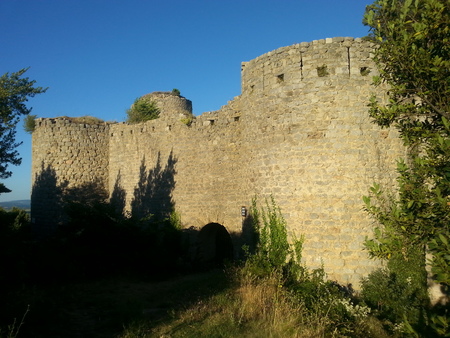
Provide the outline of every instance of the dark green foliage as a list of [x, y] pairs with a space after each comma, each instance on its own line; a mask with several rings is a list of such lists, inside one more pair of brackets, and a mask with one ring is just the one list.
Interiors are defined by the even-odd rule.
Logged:
[[153, 276], [157, 274], [168, 273], [176, 269], [180, 253], [180, 234], [176, 225], [172, 224], [170, 219], [157, 220], [150, 217], [139, 220], [127, 219], [107, 202], [97, 201], [89, 204], [74, 203], [68, 204], [67, 211], [69, 218], [67, 225], [60, 228], [53, 243], [60, 247], [61, 253], [67, 261], [70, 275], [87, 278], [98, 277], [120, 274], [133, 274]]
[[272, 196], [270, 201], [266, 200], [266, 208], [258, 208], [256, 199], [253, 200], [252, 207], [250, 212], [253, 224], [253, 229], [256, 231], [257, 241], [256, 251], [249, 255], [246, 265], [254, 274], [264, 276], [269, 275], [274, 272], [279, 272], [292, 279], [298, 279], [305, 269], [300, 264], [303, 241], [303, 237], [298, 240], [294, 239], [292, 245], [288, 242], [287, 227], [286, 222], [279, 208], [276, 204]]
[[317, 69], [317, 73], [319, 77], [324, 77], [329, 75], [328, 69], [326, 65], [323, 65], [316, 68]]
[[32, 253], [31, 230], [29, 222], [29, 216], [24, 210], [13, 208], [10, 212], [0, 208], [0, 297], [2, 301], [0, 305], [0, 328], [4, 318], [8, 318], [8, 308], [4, 306], [5, 298], [12, 288], [29, 279], [30, 274]]
[[[420, 317], [417, 312], [426, 313], [428, 309], [422, 298], [416, 303], [397, 294], [404, 288], [404, 297], [410, 297], [413, 292], [402, 277], [404, 266], [409, 266], [410, 252], [420, 252], [423, 263], [414, 267], [419, 271], [419, 275], [412, 276], [418, 292], [422, 295], [424, 267], [425, 262], [424, 247], [434, 256], [431, 266], [437, 282], [448, 288], [450, 272], [449, 267], [450, 247], [446, 244], [450, 235], [450, 100], [450, 2], [446, 0], [407, 0], [401, 1], [377, 0], [367, 8], [363, 23], [370, 25], [372, 41], [377, 44], [374, 57], [381, 75], [374, 79], [376, 86], [384, 82], [389, 88], [387, 104], [383, 104], [373, 97], [370, 103], [370, 115], [380, 127], [396, 127], [408, 151], [406, 158], [398, 161], [398, 191], [386, 191], [376, 184], [371, 188], [369, 196], [364, 197], [366, 209], [381, 225], [375, 229], [374, 238], [366, 241], [366, 246], [372, 256], [388, 260], [388, 269], [370, 276], [375, 282], [366, 281], [366, 286], [380, 298], [384, 292], [385, 302], [390, 304], [380, 315], [403, 324], [411, 333], [420, 332]], [[434, 309], [428, 315], [430, 319], [428, 328], [435, 326], [435, 334], [445, 335], [447, 319], [439, 320]], [[398, 299], [404, 301], [407, 308], [401, 319]], [[404, 262], [397, 257], [401, 252]], [[444, 323], [439, 329], [436, 322]], [[395, 287], [388, 290], [392, 283]]]
[[6, 73], [0, 77], [0, 179], [4, 179], [9, 177], [13, 174], [8, 169], [9, 164], [16, 165], [20, 165], [21, 159], [18, 153], [15, 149], [22, 143], [15, 142], [16, 126], [22, 117], [27, 115], [31, 112], [31, 108], [27, 108], [26, 103], [29, 99], [40, 93], [43, 93], [48, 89], [40, 87], [34, 87], [35, 81], [22, 77], [27, 70], [26, 68], [12, 74]]
[[3, 193], [8, 193], [12, 191], [6, 187], [3, 183], [0, 183], [0, 194]]
[[[417, 123], [419, 127], [435, 122], [435, 117], [445, 117], [450, 120], [450, 107], [449, 103], [450, 89], [449, 77], [450, 73], [450, 2], [446, 0], [404, 0], [400, 1], [378, 0], [368, 7], [364, 17], [364, 23], [370, 27], [372, 40], [379, 45], [375, 52], [375, 60], [381, 73], [381, 80], [387, 83], [391, 86], [389, 94], [391, 100], [386, 107], [380, 107], [372, 113], [377, 122], [385, 125], [396, 124], [405, 136], [414, 131], [411, 127]], [[429, 120], [420, 118], [428, 116]]]
[[412, 248], [405, 252], [399, 252], [392, 255], [387, 264], [386, 268], [379, 269], [371, 273], [367, 278], [362, 281], [362, 288], [361, 297], [374, 311], [377, 316], [385, 320], [392, 330], [395, 324], [403, 323], [406, 320], [415, 330], [419, 332], [424, 328], [424, 324], [426, 320], [426, 310], [429, 306], [429, 302], [427, 290], [427, 278], [424, 267], [424, 251]]
[[153, 101], [145, 97], [141, 97], [136, 99], [130, 109], [126, 110], [127, 116], [127, 122], [131, 124], [139, 123], [159, 118], [160, 111], [155, 101]]
[[37, 116], [38, 115], [27, 115], [24, 119], [23, 125], [24, 129], [27, 133], [32, 134], [35, 129], [36, 124], [35, 120]]
[[172, 94], [178, 96], [182, 95], [181, 94], [179, 89], [175, 88], [172, 90]]

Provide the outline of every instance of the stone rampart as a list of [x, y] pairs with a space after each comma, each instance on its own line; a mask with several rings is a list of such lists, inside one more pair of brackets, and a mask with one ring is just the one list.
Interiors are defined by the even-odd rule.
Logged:
[[[261, 200], [272, 195], [284, 214], [291, 234], [305, 235], [304, 258], [309, 267], [318, 267], [323, 263], [329, 277], [343, 283], [357, 284], [361, 277], [366, 275], [379, 263], [369, 259], [362, 247], [364, 237], [371, 234], [372, 222], [363, 211], [362, 197], [374, 182], [393, 182], [395, 175], [395, 160], [405, 153], [395, 130], [382, 130], [370, 121], [367, 104], [372, 92], [383, 98], [384, 89], [371, 86], [371, 76], [378, 74], [371, 58], [372, 44], [359, 39], [345, 38], [332, 38], [280, 48], [242, 64], [242, 94], [217, 111], [201, 114], [188, 126], [177, 113], [141, 124], [129, 125], [124, 123], [99, 126], [91, 132], [77, 131], [77, 138], [71, 146], [73, 159], [61, 148], [76, 128], [73, 124], [55, 119], [40, 120], [33, 136], [33, 173], [35, 177], [48, 165], [52, 166], [58, 180], [66, 180], [73, 185], [89, 182], [90, 173], [99, 173], [91, 177], [103, 182], [112, 196], [121, 195], [127, 208], [139, 215], [163, 213], [173, 207], [180, 213], [185, 226], [200, 228], [213, 221], [224, 225], [230, 233], [242, 231], [241, 206], [249, 207], [254, 196]], [[91, 147], [95, 149], [95, 156], [88, 155]], [[35, 202], [32, 206], [33, 215], [37, 214]], [[43, 210], [52, 208], [44, 205]]]
[[108, 170], [109, 166], [109, 125], [105, 123], [95, 124], [81, 123], [74, 119], [63, 117], [64, 118], [36, 119], [36, 127], [33, 133], [32, 154], [33, 158], [32, 165], [32, 184], [33, 188], [31, 197], [32, 211], [32, 221], [38, 225], [42, 234], [52, 230], [60, 223], [64, 221], [62, 192], [71, 189], [75, 192], [78, 187], [84, 186], [106, 191], [109, 174]]

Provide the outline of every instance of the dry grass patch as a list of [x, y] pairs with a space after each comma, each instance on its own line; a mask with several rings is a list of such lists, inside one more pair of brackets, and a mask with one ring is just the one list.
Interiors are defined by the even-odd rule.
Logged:
[[277, 276], [272, 276], [265, 279], [244, 278], [234, 287], [225, 292], [215, 295], [205, 301], [199, 301], [193, 306], [173, 314], [173, 320], [150, 329], [143, 323], [136, 323], [127, 329], [122, 338], [141, 337], [272, 337], [324, 337], [325, 331], [324, 322], [311, 317], [301, 304], [295, 303], [289, 295], [288, 291], [283, 288]]

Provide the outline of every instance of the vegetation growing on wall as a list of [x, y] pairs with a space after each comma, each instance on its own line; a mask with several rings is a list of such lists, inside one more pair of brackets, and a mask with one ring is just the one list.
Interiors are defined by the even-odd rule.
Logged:
[[159, 118], [160, 112], [155, 101], [145, 97], [141, 97], [136, 99], [130, 109], [126, 110], [127, 118], [126, 122], [132, 124], [139, 123]]
[[[408, 151], [407, 157], [398, 161], [398, 194], [387, 192], [377, 184], [372, 187], [369, 195], [364, 198], [367, 211], [382, 225], [375, 229], [374, 238], [366, 241], [366, 246], [372, 256], [389, 260], [387, 276], [397, 276], [397, 286], [404, 275], [399, 269], [409, 261], [419, 262], [411, 270], [422, 271], [421, 276], [412, 275], [420, 293], [420, 283], [426, 289], [424, 278], [425, 247], [433, 254], [432, 269], [434, 276], [447, 293], [450, 285], [450, 253], [448, 243], [450, 239], [450, 99], [450, 3], [446, 0], [413, 0], [402, 1], [376, 0], [366, 11], [364, 21], [370, 28], [373, 41], [378, 44], [374, 59], [380, 70], [380, 77], [375, 78], [375, 83], [387, 83], [390, 87], [388, 104], [381, 104], [374, 96], [371, 101], [370, 114], [375, 123], [383, 127], [396, 126]], [[448, 334], [450, 321], [442, 314], [432, 313], [428, 319], [437, 334]], [[420, 318], [405, 313], [403, 324], [410, 327], [411, 334], [423, 330]], [[397, 266], [389, 263], [402, 258], [404, 263]], [[422, 261], [412, 258], [420, 252]], [[421, 303], [423, 313], [427, 308]]]
[[329, 75], [328, 68], [326, 65], [321, 65], [323, 66], [320, 66], [316, 68], [318, 76], [320, 77], [324, 77]]
[[35, 129], [36, 125], [36, 121], [35, 120], [37, 116], [38, 115], [27, 115], [24, 119], [23, 126], [26, 133], [32, 134]]
[[86, 116], [76, 117], [65, 117], [70, 120], [77, 123], [94, 124], [100, 124], [105, 123], [105, 121], [99, 118], [93, 116], [85, 115]]

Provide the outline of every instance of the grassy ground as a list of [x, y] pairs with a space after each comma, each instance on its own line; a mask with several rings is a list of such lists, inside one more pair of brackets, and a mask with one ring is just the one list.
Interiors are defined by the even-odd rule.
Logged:
[[156, 322], [141, 319], [133, 322], [125, 328], [119, 338], [152, 337], [252, 337], [300, 337], [309, 338], [332, 337], [354, 337], [379, 338], [388, 337], [381, 324], [376, 318], [369, 316], [359, 317], [355, 315], [351, 318], [335, 314], [336, 303], [321, 304], [319, 297], [317, 305], [309, 306], [301, 299], [295, 296], [290, 289], [282, 285], [280, 278], [274, 275], [261, 279], [246, 275], [240, 275], [229, 287], [216, 293], [211, 296], [172, 311], [170, 316]]
[[[181, 276], [161, 281], [147, 281], [132, 279], [107, 279], [98, 281], [56, 286], [49, 288], [27, 288], [16, 294], [17, 302], [14, 307], [18, 309], [23, 308], [23, 315], [30, 304], [29, 311], [25, 317], [24, 323], [20, 328], [18, 337], [117, 337], [123, 334], [125, 329], [139, 322], [146, 322], [147, 331], [169, 319], [173, 312], [185, 308], [222, 290], [226, 287], [227, 281], [222, 271], [217, 270], [210, 272]], [[16, 330], [20, 323], [22, 315], [18, 315], [16, 321]], [[8, 337], [8, 329], [3, 329], [3, 336]]]

